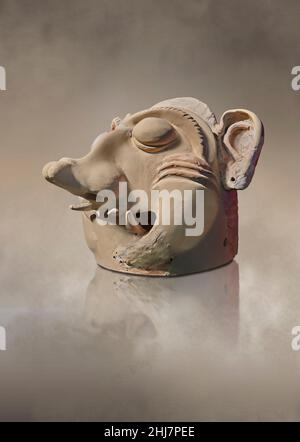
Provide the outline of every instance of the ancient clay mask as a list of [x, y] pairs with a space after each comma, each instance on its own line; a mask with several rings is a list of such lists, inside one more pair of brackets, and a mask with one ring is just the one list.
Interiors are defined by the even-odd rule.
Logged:
[[[95, 255], [97, 263], [106, 268], [127, 273], [162, 276], [180, 275], [202, 271], [218, 267], [232, 261], [237, 252], [238, 242], [238, 222], [237, 191], [246, 188], [251, 181], [263, 143], [263, 125], [255, 114], [243, 109], [230, 110], [224, 113], [219, 124], [207, 105], [193, 98], [176, 98], [164, 101], [144, 111], [113, 120], [111, 130], [97, 137], [89, 153], [81, 159], [63, 158], [44, 167], [43, 174], [46, 180], [80, 197], [80, 205], [71, 208], [82, 213], [85, 236], [89, 247]], [[151, 191], [168, 191], [174, 197], [170, 204], [169, 223], [162, 222], [161, 203], [154, 206], [145, 214], [138, 213], [135, 223], [130, 222], [134, 209], [134, 204], [127, 206], [123, 223], [117, 209], [120, 205], [120, 185], [126, 185], [126, 196], [132, 191], [142, 192], [151, 201]], [[188, 224], [180, 211], [188, 207], [193, 214], [197, 208], [198, 191], [203, 191], [203, 226], [199, 234], [187, 235]], [[113, 216], [114, 222], [106, 224], [99, 222], [98, 216], [104, 201], [97, 198], [102, 191], [114, 192], [116, 207], [111, 207], [106, 218]], [[183, 204], [175, 204], [180, 199]]]

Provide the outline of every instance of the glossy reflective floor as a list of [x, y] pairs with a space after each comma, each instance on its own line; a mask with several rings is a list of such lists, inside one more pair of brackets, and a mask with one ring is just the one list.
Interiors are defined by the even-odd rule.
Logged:
[[[72, 293], [61, 292], [56, 295], [38, 298], [35, 294], [24, 303], [20, 298], [1, 300], [1, 325], [6, 329], [6, 351], [0, 351], [0, 377], [1, 387], [0, 420], [217, 420], [234, 420], [295, 419], [300, 417], [299, 388], [299, 356], [290, 352], [290, 327], [274, 329], [270, 322], [264, 323], [261, 310], [253, 299], [240, 303], [238, 263], [234, 262], [228, 266], [206, 273], [171, 279], [149, 278], [124, 275], [97, 268], [94, 275], [85, 287], [74, 286]], [[251, 318], [244, 309], [249, 307], [255, 314]]]

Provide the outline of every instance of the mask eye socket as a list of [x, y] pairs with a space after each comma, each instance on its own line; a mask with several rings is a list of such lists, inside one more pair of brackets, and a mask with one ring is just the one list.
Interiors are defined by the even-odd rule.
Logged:
[[178, 138], [178, 134], [175, 128], [166, 120], [162, 118], [149, 117], [140, 121], [134, 128], [132, 132], [132, 136], [135, 143], [139, 148], [147, 152], [158, 152], [166, 148]]

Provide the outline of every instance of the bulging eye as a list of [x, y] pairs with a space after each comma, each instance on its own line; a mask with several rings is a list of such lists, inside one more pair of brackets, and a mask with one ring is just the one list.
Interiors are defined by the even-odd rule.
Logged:
[[162, 118], [149, 117], [140, 121], [134, 128], [132, 132], [132, 136], [137, 146], [141, 149], [148, 152], [157, 152], [162, 150], [169, 146], [173, 142], [178, 138], [178, 134], [175, 128], [166, 120]]

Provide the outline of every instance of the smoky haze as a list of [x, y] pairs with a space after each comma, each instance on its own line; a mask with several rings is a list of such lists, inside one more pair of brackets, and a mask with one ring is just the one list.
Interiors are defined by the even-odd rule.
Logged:
[[[0, 367], [1, 381], [6, 379], [0, 418], [110, 418], [123, 419], [127, 417], [169, 419], [284, 419], [299, 418], [299, 402], [293, 385], [297, 382], [300, 355], [290, 353], [290, 330], [300, 322], [299, 273], [300, 244], [299, 235], [299, 125], [300, 93], [291, 89], [291, 68], [300, 64], [299, 1], [259, 0], [246, 1], [156, 0], [0, 0], [0, 65], [6, 68], [7, 91], [0, 91], [1, 186], [0, 195], [2, 205], [0, 262], [1, 266], [0, 326], [7, 327], [7, 358]], [[266, 142], [251, 187], [239, 194], [240, 224], [238, 335], [240, 349], [233, 350], [214, 329], [220, 315], [215, 317], [205, 309], [191, 320], [197, 332], [193, 335], [186, 317], [179, 322], [187, 333], [173, 334], [179, 314], [193, 314], [194, 301], [179, 302], [167, 322], [168, 314], [158, 321], [164, 337], [154, 339], [149, 354], [140, 358], [140, 347], [129, 341], [122, 361], [122, 346], [104, 338], [102, 327], [99, 338], [86, 343], [86, 335], [75, 345], [78, 335], [65, 328], [85, 311], [87, 287], [95, 272], [94, 261], [84, 242], [79, 215], [67, 210], [73, 197], [45, 183], [41, 176], [41, 169], [46, 162], [63, 157], [78, 157], [86, 154], [94, 138], [109, 127], [112, 118], [143, 109], [164, 99], [190, 95], [206, 102], [219, 118], [226, 109], [242, 107], [256, 112], [265, 124]], [[63, 359], [65, 385], [62, 391], [69, 392], [82, 376], [91, 373], [94, 384], [80, 391], [86, 407], [83, 411], [61, 397], [58, 389], [59, 365], [54, 361], [56, 356]], [[79, 347], [91, 360], [92, 368], [80, 365], [76, 351]], [[57, 399], [46, 395], [52, 387], [62, 401], [59, 406], [51, 408]], [[118, 382], [109, 398], [111, 368]], [[22, 374], [14, 364], [14, 360], [27, 363]], [[130, 397], [129, 406], [112, 406], [118, 398], [123, 403]], [[91, 389], [92, 393], [95, 416], [91, 416], [89, 400]], [[41, 353], [50, 364], [39, 366]], [[36, 384], [31, 373], [30, 364], [34, 365]], [[64, 339], [57, 351], [55, 346], [59, 338]], [[83, 372], [71, 370], [78, 363]], [[15, 385], [20, 393], [10, 394]], [[15, 348], [9, 353], [10, 341]], [[92, 390], [99, 381], [99, 390]]]

